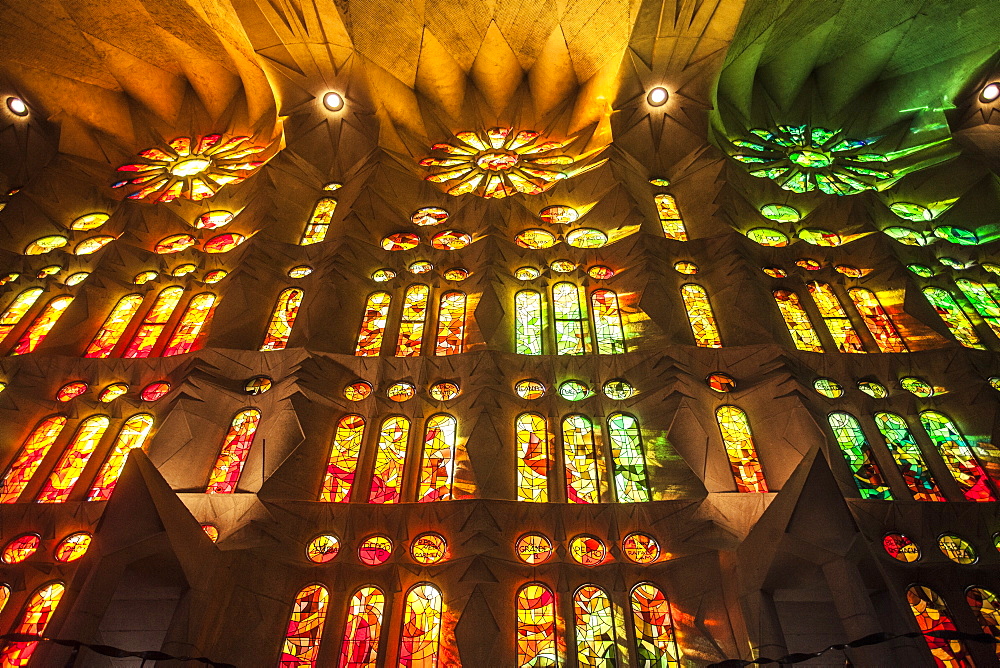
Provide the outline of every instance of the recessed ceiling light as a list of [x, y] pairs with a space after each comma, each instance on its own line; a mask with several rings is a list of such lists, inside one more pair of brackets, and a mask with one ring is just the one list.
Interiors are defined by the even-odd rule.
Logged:
[[339, 111], [344, 107], [345, 101], [342, 95], [336, 92], [332, 91], [325, 94], [323, 98], [323, 103], [326, 108], [331, 111]]
[[985, 102], [994, 102], [1000, 95], [1000, 82], [994, 82], [985, 86], [980, 93], [980, 101]]
[[669, 97], [668, 91], [662, 87], [655, 87], [648, 92], [647, 99], [648, 104], [655, 107], [661, 106], [666, 103]]
[[18, 116], [27, 116], [29, 111], [27, 105], [20, 98], [11, 96], [7, 98], [6, 105], [11, 112]]

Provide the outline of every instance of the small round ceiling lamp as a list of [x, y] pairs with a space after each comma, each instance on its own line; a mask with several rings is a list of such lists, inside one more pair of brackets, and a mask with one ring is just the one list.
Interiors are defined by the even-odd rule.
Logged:
[[980, 101], [986, 103], [992, 102], [1000, 98], [1000, 82], [993, 82], [983, 87], [979, 96]]
[[346, 104], [344, 98], [340, 93], [333, 91], [329, 91], [323, 97], [323, 104], [329, 111], [336, 112], [342, 110]]
[[647, 101], [650, 106], [657, 107], [661, 106], [666, 103], [669, 97], [668, 91], [662, 87], [654, 87], [647, 93]]
[[29, 112], [28, 108], [24, 101], [17, 97], [11, 96], [6, 98], [6, 105], [11, 112], [16, 115], [22, 117], [27, 116]]

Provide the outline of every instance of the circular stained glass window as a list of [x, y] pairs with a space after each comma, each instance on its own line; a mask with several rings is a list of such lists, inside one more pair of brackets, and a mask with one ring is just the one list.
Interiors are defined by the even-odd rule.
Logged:
[[812, 245], [828, 247], [835, 247], [842, 245], [842, 240], [840, 236], [832, 231], [821, 229], [810, 228], [801, 230], [797, 234], [798, 238]]
[[194, 227], [200, 229], [218, 229], [230, 223], [234, 217], [234, 213], [224, 210], [217, 210], [204, 213], [195, 218]]
[[22, 562], [36, 552], [41, 542], [40, 536], [32, 533], [18, 536], [7, 543], [0, 555], [0, 559], [6, 564], [14, 564]]
[[519, 267], [514, 273], [515, 278], [523, 281], [537, 279], [540, 275], [539, 270], [533, 267], [526, 267]]
[[870, 396], [877, 399], [885, 398], [888, 394], [887, 389], [880, 383], [873, 381], [859, 381], [857, 385], [858, 389]]
[[810, 271], [817, 271], [822, 268], [822, 264], [814, 259], [808, 258], [801, 258], [803, 259], [796, 260], [795, 264], [800, 267]]
[[379, 269], [373, 272], [371, 276], [372, 280], [379, 282], [386, 282], [396, 277], [396, 273], [393, 269], [383, 268], [384, 269]]
[[771, 267], [763, 267], [762, 270], [765, 274], [773, 278], [787, 278], [787, 272], [783, 269], [779, 267], [769, 266]]
[[599, 230], [591, 228], [580, 228], [569, 232], [566, 236], [566, 243], [573, 247], [587, 249], [604, 247], [608, 242], [608, 238], [606, 234]]
[[592, 278], [600, 280], [604, 280], [609, 279], [615, 276], [615, 271], [609, 267], [602, 265], [594, 265], [587, 270], [588, 275]]
[[579, 214], [574, 208], [563, 205], [554, 205], [543, 208], [539, 213], [539, 217], [545, 222], [551, 224], [560, 224], [564, 225], [572, 223], [579, 219]]
[[376, 535], [365, 539], [359, 547], [358, 552], [359, 558], [362, 563], [366, 565], [373, 566], [379, 565], [386, 562], [391, 555], [393, 547], [390, 539], [386, 536]]
[[423, 207], [414, 212], [410, 218], [411, 222], [419, 226], [431, 226], [440, 224], [446, 221], [449, 217], [449, 213], [443, 209], [435, 207]]
[[423, 260], [419, 260], [410, 264], [407, 268], [410, 273], [417, 274], [421, 274], [429, 272], [433, 270], [434, 266], [431, 262]]
[[599, 538], [588, 535], [580, 535], [575, 537], [570, 541], [569, 548], [570, 554], [573, 560], [585, 566], [596, 566], [603, 562], [607, 556], [607, 549], [605, 545]]
[[978, 557], [976, 552], [972, 545], [963, 539], [953, 534], [942, 534], [938, 540], [938, 547], [945, 556], [957, 563], [965, 565], [973, 564], [977, 561]]
[[156, 244], [153, 251], [158, 254], [170, 254], [180, 252], [192, 246], [196, 243], [196, 239], [192, 236], [188, 234], [177, 234], [166, 237]]
[[815, 390], [820, 394], [828, 398], [834, 399], [842, 396], [844, 392], [843, 387], [837, 381], [827, 378], [819, 378], [814, 381], [813, 385]]
[[802, 219], [799, 211], [791, 206], [779, 204], [768, 204], [761, 207], [760, 211], [763, 216], [771, 220], [778, 222], [796, 222]]
[[720, 372], [714, 372], [706, 377], [706, 382], [711, 390], [722, 393], [730, 392], [736, 390], [736, 382], [730, 375]]
[[186, 263], [180, 265], [176, 267], [172, 270], [171, 275], [175, 277], [182, 277], [189, 274], [193, 272], [197, 269], [197, 265], [190, 263]]
[[554, 246], [556, 242], [556, 237], [548, 231], [541, 229], [528, 229], [515, 236], [515, 243], [519, 246], [531, 249], [542, 249]]
[[388, 389], [387, 394], [388, 398], [397, 402], [404, 402], [415, 396], [415, 389], [414, 385], [408, 382], [400, 382], [392, 384]]
[[635, 394], [635, 390], [633, 386], [626, 381], [619, 379], [612, 379], [603, 384], [602, 389], [605, 395], [609, 398], [615, 400], [624, 400], [629, 398]]
[[932, 268], [922, 264], [915, 263], [907, 264], [907, 269], [916, 275], [926, 279], [934, 276], [934, 271]]
[[915, 377], [905, 377], [900, 379], [900, 384], [903, 389], [918, 397], [925, 398], [932, 397], [936, 393], [934, 387], [922, 379]]
[[127, 393], [129, 386], [124, 383], [113, 383], [102, 390], [99, 396], [99, 402], [108, 403]]
[[244, 235], [236, 233], [228, 233], [216, 236], [203, 243], [203, 248], [204, 252], [213, 254], [224, 253], [230, 251], [243, 243], [247, 239]]
[[560, 384], [558, 388], [558, 392], [561, 397], [570, 401], [579, 401], [590, 395], [590, 389], [586, 384], [577, 380], [567, 380]]
[[156, 381], [146, 386], [140, 393], [140, 398], [146, 402], [153, 402], [158, 400], [164, 396], [170, 391], [171, 385], [165, 381]]
[[228, 274], [227, 270], [217, 269], [218, 270], [213, 270], [207, 273], [203, 279], [205, 283], [212, 284], [216, 283], [220, 281], [225, 278]]
[[446, 230], [435, 234], [432, 238], [431, 243], [434, 248], [441, 250], [450, 250], [448, 251], [458, 250], [466, 247], [472, 243], [472, 237], [467, 233], [456, 230]]
[[133, 278], [133, 283], [136, 285], [141, 285], [146, 283], [157, 278], [159, 274], [155, 271], [150, 270], [141, 272]]
[[360, 401], [368, 397], [373, 392], [373, 386], [369, 383], [365, 381], [357, 381], [348, 385], [344, 389], [344, 394], [347, 399], [353, 401]]
[[272, 379], [266, 376], [257, 376], [248, 380], [243, 388], [249, 395], [260, 395], [270, 390], [272, 386]]
[[219, 538], [219, 532], [218, 528], [214, 525], [207, 523], [200, 525], [203, 530], [208, 537], [211, 542], [216, 543]]
[[857, 278], [864, 276], [865, 272], [858, 268], [853, 266], [839, 264], [834, 267], [837, 272], [848, 277]]
[[445, 271], [443, 276], [446, 280], [453, 281], [464, 281], [471, 275], [470, 271], [464, 268], [453, 268]]
[[96, 229], [102, 226], [109, 219], [109, 215], [105, 213], [91, 213], [79, 217], [71, 222], [70, 227], [73, 230], [84, 231]]
[[78, 560], [84, 556], [91, 545], [92, 539], [92, 535], [87, 532], [78, 532], [65, 537], [56, 547], [54, 556], [57, 562], [67, 563]]
[[679, 261], [674, 264], [673, 267], [679, 273], [687, 275], [693, 275], [699, 273], [699, 268], [695, 263], [688, 261]]
[[641, 564], [648, 564], [654, 562], [659, 558], [660, 550], [658, 543], [654, 537], [648, 534], [641, 532], [635, 532], [626, 536], [622, 542], [622, 551], [630, 561]]
[[340, 541], [335, 535], [329, 534], [321, 534], [313, 539], [308, 545], [306, 549], [306, 555], [309, 560], [315, 563], [326, 563], [334, 559], [340, 551]]
[[401, 251], [413, 249], [419, 245], [420, 239], [418, 235], [406, 232], [408, 233], [398, 233], [387, 236], [381, 241], [381, 245], [384, 250], [391, 251]]
[[68, 244], [68, 238], [60, 235], [50, 235], [38, 239], [29, 244], [25, 249], [24, 255], [40, 255], [65, 246]]
[[432, 564], [437, 563], [444, 559], [447, 553], [447, 542], [445, 538], [437, 533], [430, 532], [419, 535], [415, 538], [411, 544], [410, 551], [412, 558], [419, 563], [424, 564]]
[[908, 563], [912, 563], [920, 559], [921, 554], [918, 546], [908, 537], [899, 533], [887, 533], [883, 539], [883, 546], [887, 554], [896, 560]]
[[460, 388], [457, 383], [444, 381], [433, 384], [430, 388], [429, 392], [432, 398], [439, 401], [446, 401], [457, 397], [460, 393]]
[[515, 551], [519, 559], [526, 563], [534, 565], [542, 563], [550, 559], [553, 553], [553, 545], [550, 539], [542, 534], [538, 533], [530, 533], [522, 536], [516, 540]]
[[85, 393], [89, 388], [88, 383], [81, 381], [75, 381], [63, 385], [57, 392], [56, 399], [61, 402], [67, 402]]
[[551, 262], [549, 266], [550, 270], [557, 273], [568, 273], [574, 271], [576, 268], [576, 264], [568, 260], [556, 260]]
[[896, 202], [889, 205], [889, 209], [897, 216], [903, 219], [917, 222], [928, 221], [934, 218], [933, 213], [926, 207], [918, 204], [905, 202]]
[[766, 228], [755, 228], [750, 230], [746, 234], [749, 239], [763, 246], [776, 247], [783, 247], [788, 245], [789, 239], [787, 235], [777, 230]]
[[988, 379], [989, 383], [994, 390], [1000, 391], [1000, 376], [993, 376]]
[[525, 379], [516, 383], [514, 387], [516, 393], [523, 399], [532, 400], [540, 398], [545, 394], [546, 388], [544, 384], [537, 380], [533, 379]]
[[98, 251], [111, 242], [115, 241], [116, 237], [108, 235], [102, 235], [89, 238], [81, 241], [74, 248], [74, 254], [78, 256], [89, 255]]
[[300, 265], [290, 269], [288, 272], [288, 276], [291, 278], [296, 279], [305, 277], [311, 274], [313, 270], [310, 266], [306, 265]]

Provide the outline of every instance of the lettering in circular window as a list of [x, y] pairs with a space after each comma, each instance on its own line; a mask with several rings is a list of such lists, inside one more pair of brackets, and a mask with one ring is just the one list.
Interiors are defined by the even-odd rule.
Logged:
[[674, 269], [678, 272], [685, 275], [693, 275], [699, 273], [699, 268], [695, 263], [688, 261], [679, 261], [674, 264]]
[[381, 243], [383, 249], [389, 251], [401, 251], [413, 249], [419, 245], [420, 241], [419, 236], [413, 233], [405, 232], [390, 235], [384, 238]]
[[783, 268], [772, 266], [767, 267], [763, 267], [762, 270], [765, 274], [773, 278], [787, 278], [787, 273]]
[[468, 234], [464, 232], [456, 230], [446, 230], [435, 234], [432, 238], [431, 243], [434, 248], [441, 250], [448, 250], [450, 251], [459, 250], [466, 247], [472, 243], [472, 237]]
[[900, 533], [887, 533], [883, 539], [883, 546], [887, 554], [891, 557], [899, 561], [906, 563], [912, 563], [920, 559], [921, 554], [918, 546], [908, 537]]
[[68, 238], [60, 235], [50, 235], [35, 240], [26, 247], [24, 253], [26, 255], [39, 255], [47, 253], [59, 248], [65, 247], [68, 243]]
[[321, 534], [313, 539], [308, 545], [306, 551], [306, 555], [309, 560], [315, 563], [326, 563], [334, 559], [340, 551], [340, 541], [334, 534]]
[[878, 399], [885, 398], [888, 394], [887, 389], [880, 383], [873, 381], [859, 381], [857, 385], [859, 390], [872, 397]]
[[616, 272], [611, 268], [604, 265], [594, 265], [587, 270], [588, 275], [592, 278], [599, 280], [605, 280], [614, 277]]
[[582, 400], [590, 395], [590, 388], [583, 382], [576, 380], [567, 380], [560, 384], [558, 388], [558, 392], [561, 397], [569, 401], [578, 401]]
[[156, 279], [160, 275], [155, 271], [149, 270], [138, 273], [133, 279], [133, 283], [136, 285], [141, 285]]
[[288, 276], [291, 278], [296, 279], [305, 277], [311, 274], [313, 270], [310, 266], [306, 265], [300, 265], [290, 269], [288, 272]]
[[550, 559], [553, 553], [553, 545], [550, 539], [544, 535], [539, 533], [528, 533], [517, 539], [515, 546], [515, 551], [519, 559], [529, 564], [534, 565], [546, 562]]
[[370, 566], [376, 566], [384, 563], [388, 560], [392, 553], [393, 546], [391, 541], [387, 536], [377, 535], [366, 539], [360, 544], [358, 553], [360, 561], [364, 564]]
[[116, 239], [116, 237], [108, 235], [98, 235], [100, 236], [91, 237], [80, 242], [74, 247], [74, 254], [78, 256], [89, 255], [97, 252]]
[[569, 548], [570, 554], [574, 561], [585, 566], [595, 566], [604, 562], [607, 556], [607, 547], [599, 538], [589, 535], [580, 535], [573, 538], [570, 542]]
[[91, 544], [92, 540], [92, 535], [87, 532], [77, 532], [65, 537], [57, 546], [55, 552], [55, 557], [56, 561], [64, 563], [75, 561], [81, 558], [85, 555]]
[[129, 386], [124, 383], [113, 383], [102, 390], [98, 398], [103, 403], [109, 403], [128, 392]]
[[188, 234], [177, 234], [166, 237], [156, 244], [153, 251], [158, 254], [171, 254], [180, 252], [189, 248], [196, 243], [196, 239], [192, 236]]
[[954, 562], [965, 565], [973, 564], [977, 561], [978, 556], [972, 545], [960, 537], [953, 534], [942, 534], [938, 540], [938, 546], [942, 553]]
[[433, 270], [434, 266], [431, 262], [424, 260], [419, 260], [410, 264], [407, 268], [410, 273], [419, 274], [427, 273]]
[[659, 558], [660, 552], [660, 548], [655, 538], [647, 533], [639, 532], [633, 532], [625, 537], [622, 542], [622, 551], [629, 560], [641, 564], [647, 564], [655, 562]]
[[777, 222], [798, 222], [802, 217], [799, 211], [793, 207], [787, 205], [777, 204], [766, 204], [760, 208], [760, 212], [764, 217]]
[[602, 387], [604, 394], [609, 398], [615, 400], [624, 400], [633, 396], [636, 392], [634, 386], [622, 379], [612, 379], [604, 383]]
[[413, 559], [419, 563], [424, 564], [433, 564], [441, 561], [447, 556], [447, 542], [445, 538], [439, 534], [430, 532], [419, 535], [415, 538], [411, 544], [410, 552]]
[[7, 543], [0, 555], [0, 559], [6, 564], [14, 564], [22, 562], [36, 552], [41, 542], [39, 534], [28, 533], [16, 537]]
[[569, 273], [575, 270], [577, 266], [576, 264], [568, 260], [556, 260], [551, 262], [549, 266], [550, 270], [557, 273]]
[[767, 228], [755, 228], [750, 230], [746, 234], [749, 239], [763, 246], [776, 247], [784, 247], [788, 245], [789, 241], [789, 237], [780, 231]]
[[197, 265], [190, 263], [186, 263], [180, 265], [176, 267], [172, 270], [171, 275], [175, 277], [182, 277], [189, 274], [193, 272], [197, 269]]
[[464, 281], [471, 275], [470, 271], [464, 268], [456, 267], [445, 271], [443, 275], [445, 280], [454, 281]]
[[825, 378], [817, 378], [813, 384], [815, 391], [825, 397], [833, 399], [838, 398], [843, 395], [844, 391], [843, 386], [833, 379]]
[[195, 218], [194, 227], [200, 229], [217, 229], [226, 225], [232, 221], [235, 215], [232, 212], [224, 210], [217, 210], [204, 213]]
[[599, 230], [591, 228], [580, 228], [569, 232], [566, 236], [566, 243], [571, 246], [579, 248], [599, 248], [605, 246], [608, 242], [608, 238], [606, 234]]
[[438, 401], [447, 401], [456, 397], [460, 394], [460, 388], [457, 383], [448, 381], [443, 381], [433, 384], [430, 388], [429, 392], [432, 398]]
[[539, 270], [533, 267], [526, 267], [519, 267], [514, 273], [515, 278], [523, 281], [537, 279], [540, 275]]
[[109, 215], [105, 213], [90, 213], [79, 217], [71, 222], [70, 227], [72, 230], [85, 231], [96, 229], [100, 227], [108, 221]]
[[396, 273], [393, 269], [383, 268], [373, 272], [371, 276], [372, 280], [379, 282], [386, 282], [391, 280], [396, 277]]
[[413, 384], [408, 382], [398, 382], [393, 384], [388, 388], [387, 393], [388, 398], [397, 402], [404, 402], [415, 396], [415, 388]]
[[538, 380], [532, 379], [526, 379], [517, 382], [514, 387], [515, 391], [521, 399], [534, 400], [540, 398], [545, 394], [546, 386]]
[[353, 401], [360, 401], [368, 397], [373, 392], [373, 386], [369, 383], [365, 381], [357, 381], [348, 385], [344, 389], [344, 394], [347, 399]]
[[414, 212], [411, 216], [411, 222], [419, 226], [431, 226], [440, 224], [448, 220], [449, 214], [446, 210], [436, 207], [423, 207]]
[[572, 223], [579, 219], [579, 214], [576, 209], [563, 205], [554, 205], [543, 208], [539, 213], [539, 217], [545, 222], [551, 224], [559, 224], [564, 225]]
[[219, 282], [223, 279], [228, 275], [228, 271], [220, 269], [216, 269], [206, 273], [203, 279], [205, 283], [212, 284]]
[[542, 249], [554, 246], [556, 242], [556, 237], [548, 231], [541, 229], [527, 229], [515, 236], [515, 243], [519, 246], [530, 249]]
[[88, 383], [81, 381], [75, 381], [63, 385], [57, 392], [56, 399], [61, 402], [67, 402], [85, 393], [89, 388]]
[[918, 397], [927, 398], [934, 396], [936, 393], [935, 388], [925, 381], [916, 377], [905, 377], [900, 379], [900, 384], [903, 389]]

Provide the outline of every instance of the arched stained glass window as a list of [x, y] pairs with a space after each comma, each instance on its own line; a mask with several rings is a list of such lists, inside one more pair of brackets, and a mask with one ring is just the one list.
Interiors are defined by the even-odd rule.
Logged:
[[132, 416], [125, 422], [119, 431], [115, 442], [107, 458], [95, 479], [88, 495], [88, 501], [104, 501], [110, 498], [124, 468], [129, 453], [136, 448], [143, 448], [154, 423], [154, 419], [152, 415], [141, 413]]
[[650, 500], [647, 472], [639, 424], [636, 418], [626, 413], [612, 413], [607, 419], [610, 440], [617, 502], [624, 503], [645, 502]]
[[431, 584], [423, 583], [412, 587], [406, 596], [404, 605], [398, 667], [403, 668], [435, 668], [438, 663], [438, 655], [440, 639], [443, 604], [441, 592]]
[[261, 351], [283, 350], [286, 346], [299, 310], [304, 293], [300, 288], [288, 288], [280, 293], [267, 328], [264, 340], [260, 348]]
[[1000, 336], [1000, 306], [994, 297], [983, 284], [963, 278], [959, 278], [954, 281], [976, 311], [989, 326], [996, 336]]
[[396, 351], [396, 356], [403, 357], [412, 357], [420, 354], [428, 308], [429, 288], [425, 285], [417, 284], [408, 287], [404, 295], [404, 302]]
[[348, 608], [346, 625], [342, 643], [338, 668], [378, 668], [378, 645], [384, 611], [385, 597], [381, 590], [376, 587], [366, 586], [358, 590], [352, 597]]
[[876, 342], [881, 352], [908, 352], [907, 345], [894, 324], [888, 316], [874, 292], [865, 288], [851, 288], [847, 292]]
[[439, 303], [438, 330], [435, 351], [435, 355], [441, 356], [455, 354], [463, 352], [464, 346], [464, 338], [466, 322], [466, 305], [467, 299], [465, 293], [456, 291], [445, 292], [441, 297]]
[[31, 479], [66, 424], [67, 418], [61, 415], [54, 415], [44, 419], [38, 424], [25, 441], [12, 464], [4, 475], [0, 491], [0, 503], [15, 503]]
[[768, 488], [759, 462], [746, 413], [736, 406], [721, 406], [716, 411], [716, 416], [737, 487], [739, 492], [769, 492]]
[[581, 587], [576, 591], [573, 601], [577, 660], [581, 667], [592, 668], [614, 668], [618, 665], [617, 654], [614, 613], [611, 601], [605, 591], [597, 586], [588, 584]]
[[669, 603], [660, 589], [651, 583], [646, 582], [634, 586], [631, 595], [631, 603], [639, 663], [643, 666], [654, 666], [658, 668], [680, 668], [681, 655], [676, 642], [674, 627]]
[[685, 227], [674, 197], [668, 194], [657, 194], [654, 198], [657, 208], [658, 215], [665, 238], [680, 241], [687, 241], [688, 238]]
[[824, 321], [840, 352], [851, 353], [865, 353], [864, 347], [847, 314], [830, 284], [818, 281], [811, 281], [807, 284], [810, 293]]
[[615, 292], [605, 289], [597, 289], [591, 295], [591, 302], [595, 327], [595, 335], [598, 354], [619, 354], [627, 352], [625, 337], [618, 297]]
[[320, 496], [320, 501], [333, 502], [348, 502], [354, 480], [365, 427], [365, 419], [359, 415], [349, 414], [340, 419], [337, 426]]
[[142, 358], [149, 357], [156, 343], [184, 293], [183, 287], [172, 286], [166, 288], [160, 292], [144, 318], [139, 328], [123, 354], [123, 358]]
[[233, 419], [219, 456], [210, 476], [206, 493], [231, 493], [235, 492], [241, 473], [252, 444], [261, 416], [260, 410], [249, 408], [239, 412]]
[[949, 292], [940, 288], [929, 286], [921, 289], [928, 301], [945, 323], [958, 342], [965, 347], [977, 349], [985, 349], [980, 340], [972, 324]]
[[83, 357], [92, 358], [108, 358], [134, 316], [138, 312], [143, 300], [143, 296], [137, 293], [126, 295], [120, 299], [106, 319], [85, 352]]
[[52, 503], [65, 502], [68, 498], [93, 453], [108, 427], [111, 419], [103, 415], [95, 415], [82, 421], [73, 438], [53, 470], [48, 480], [37, 498], [38, 503]]
[[517, 668], [555, 668], [558, 664], [558, 654], [556, 636], [555, 597], [550, 589], [541, 583], [531, 583], [524, 586], [517, 592], [516, 601], [517, 629], [516, 635], [517, 647]]
[[823, 352], [823, 347], [806, 312], [802, 306], [796, 293], [784, 289], [774, 290], [773, 294], [780, 312], [795, 346], [799, 350], [814, 352]]
[[360, 356], [377, 356], [380, 351], [387, 322], [391, 296], [385, 292], [377, 292], [370, 295], [367, 300], [365, 311], [358, 339], [355, 355]]
[[600, 479], [597, 450], [594, 437], [593, 424], [587, 416], [573, 414], [562, 419], [563, 452], [567, 492], [567, 501], [577, 503], [600, 503]]
[[523, 413], [516, 418], [517, 472], [517, 493], [519, 501], [540, 502], [548, 502], [549, 438], [546, 419], [537, 413]]
[[915, 500], [922, 501], [946, 501], [941, 493], [905, 420], [897, 414], [886, 412], [877, 412], [874, 416], [877, 427], [885, 440], [888, 449], [892, 455], [905, 482], [912, 493]]
[[[60, 582], [52, 582], [39, 587], [32, 595], [22, 612], [16, 624], [11, 628], [10, 633], [42, 636], [65, 591], [65, 585]], [[6, 643], [0, 651], [0, 666], [7, 668], [18, 668], [28, 666], [32, 656], [39, 645], [39, 641], [17, 641]]]
[[455, 468], [455, 454], [457, 438], [457, 421], [452, 415], [440, 414], [432, 417], [427, 421], [423, 447], [423, 453], [417, 501], [424, 502], [452, 499]]
[[[944, 601], [937, 593], [928, 587], [919, 585], [911, 585], [906, 592], [907, 601], [918, 625], [922, 632], [943, 631], [953, 631], [957, 630]], [[968, 652], [960, 640], [948, 640], [925, 636], [924, 638], [938, 668], [963, 668], [974, 665]]]
[[[995, 638], [1000, 639], [1000, 599], [991, 591], [984, 588], [972, 586], [966, 590], [966, 599], [968, 604], [977, 618], [984, 633], [991, 635]], [[1000, 657], [1000, 644], [996, 644], [994, 652]]]
[[688, 319], [697, 345], [701, 347], [709, 347], [718, 348], [722, 346], [715, 318], [706, 291], [702, 286], [695, 284], [686, 284], [681, 287], [681, 293]]
[[948, 417], [938, 411], [922, 411], [920, 415], [921, 424], [932, 441], [964, 495], [969, 501], [995, 501], [996, 498], [988, 478], [962, 434]]
[[192, 351], [204, 329], [210, 322], [217, 300], [216, 294], [208, 293], [202, 293], [192, 297], [180, 320], [176, 326], [162, 353], [163, 357], [185, 354]]
[[580, 288], [573, 283], [565, 282], [559, 282], [554, 285], [552, 289], [556, 343], [556, 355], [584, 355], [587, 351], [585, 316], [581, 303]]
[[311, 668], [315, 666], [319, 653], [321, 640], [329, 603], [329, 591], [321, 584], [311, 584], [300, 591], [293, 604], [279, 662], [279, 668]]
[[60, 295], [50, 300], [41, 312], [29, 326], [12, 350], [10, 355], [19, 355], [33, 352], [43, 341], [61, 316], [73, 301], [75, 297], [68, 295]]
[[0, 342], [2, 342], [26, 314], [44, 291], [43, 288], [37, 287], [25, 290], [18, 294], [11, 303], [0, 316]]
[[321, 242], [325, 240], [337, 203], [336, 199], [330, 198], [322, 198], [317, 201], [312, 212], [310, 219], [305, 228], [300, 244], [301, 246], [309, 245]]
[[541, 293], [533, 290], [522, 290], [515, 294], [515, 350], [516, 354], [533, 355], [541, 355], [543, 351], [543, 305]]
[[399, 416], [386, 418], [381, 427], [369, 499], [369, 503], [396, 503], [400, 501], [403, 482], [403, 474], [410, 424], [407, 418]]
[[875, 459], [871, 448], [859, 423], [855, 417], [845, 412], [834, 412], [829, 414], [828, 420], [839, 447], [854, 475], [854, 479], [862, 498], [871, 499], [893, 500], [889, 486], [885, 481]]

